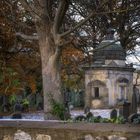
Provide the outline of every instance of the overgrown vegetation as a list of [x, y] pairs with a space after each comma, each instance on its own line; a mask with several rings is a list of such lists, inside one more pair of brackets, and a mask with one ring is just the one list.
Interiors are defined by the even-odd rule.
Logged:
[[51, 111], [52, 115], [53, 115], [58, 118], [62, 120], [65, 120], [66, 119], [65, 114], [66, 110], [67, 111], [64, 105], [65, 104], [60, 103], [55, 100], [54, 99], [52, 94], [47, 93], [48, 97], [49, 97], [49, 101], [52, 107], [51, 106], [52, 110]]
[[52, 114], [58, 117], [62, 120], [66, 119], [65, 118], [65, 110], [66, 112], [64, 105], [55, 101], [53, 101], [52, 104]]

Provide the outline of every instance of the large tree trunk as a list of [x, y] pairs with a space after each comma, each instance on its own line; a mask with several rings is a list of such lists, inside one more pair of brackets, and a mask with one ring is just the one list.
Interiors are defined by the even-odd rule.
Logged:
[[[61, 92], [61, 86], [60, 69], [60, 52], [59, 47], [56, 46], [50, 34], [44, 39], [42, 38], [39, 39], [39, 44], [41, 57], [42, 67], [42, 74], [43, 84], [44, 102], [44, 114], [45, 112], [44, 118], [47, 119], [53, 119], [53, 115], [51, 113], [52, 108], [50, 100], [50, 95], [52, 95], [53, 99], [58, 102], [63, 103], [63, 100]], [[45, 33], [44, 36], [46, 36]]]

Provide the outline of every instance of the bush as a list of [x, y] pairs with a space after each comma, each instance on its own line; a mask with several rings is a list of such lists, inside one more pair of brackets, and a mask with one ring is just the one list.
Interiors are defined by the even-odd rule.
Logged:
[[12, 106], [13, 105], [15, 104], [17, 100], [17, 96], [14, 94], [12, 94], [9, 98], [9, 102]]
[[29, 100], [25, 98], [25, 99], [22, 100], [22, 110], [24, 111], [28, 111], [29, 109]]
[[65, 110], [66, 112], [64, 105], [55, 101], [53, 101], [52, 104], [52, 114], [58, 117], [62, 120], [66, 119], [65, 118]]
[[52, 94], [51, 93], [47, 93], [48, 98], [49, 96], [49, 101], [52, 107], [51, 114], [52, 112], [52, 116], [53, 115], [61, 119], [61, 120], [65, 120], [65, 114], [66, 110], [64, 104], [60, 103], [55, 100], [54, 99]]

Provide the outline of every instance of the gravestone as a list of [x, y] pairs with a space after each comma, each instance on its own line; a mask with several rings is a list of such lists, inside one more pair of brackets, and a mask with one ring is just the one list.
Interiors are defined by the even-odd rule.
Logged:
[[120, 104], [119, 105], [119, 115], [124, 117], [124, 119], [128, 120], [128, 118], [130, 114], [130, 103], [128, 102], [124, 102]]
[[93, 116], [92, 112], [88, 112], [86, 115], [86, 118], [89, 119], [93, 117]]
[[22, 109], [22, 107], [20, 103], [18, 102], [17, 102], [14, 107], [14, 113], [12, 115], [12, 119], [21, 119], [22, 117], [21, 113]]
[[7, 103], [7, 104], [2, 105], [2, 111], [6, 113], [10, 111], [10, 104]]
[[41, 93], [36, 93], [36, 97], [35, 101], [36, 99], [37, 110], [42, 110], [43, 108], [43, 97]]
[[131, 109], [131, 113], [137, 113], [137, 98], [136, 91], [136, 87], [134, 87], [132, 97]]
[[20, 103], [18, 102], [17, 102], [14, 107], [14, 112], [21, 112], [22, 111], [22, 107]]
[[64, 93], [64, 103], [66, 108], [69, 108], [70, 96], [70, 91], [71, 90], [67, 89], [66, 90]]
[[84, 112], [86, 114], [88, 114], [90, 111], [90, 107], [86, 106], [88, 107], [85, 107]]
[[117, 111], [118, 110], [114, 109], [110, 112], [110, 118], [112, 119], [116, 119], [117, 117]]
[[43, 102], [39, 102], [37, 105], [37, 110], [43, 110]]

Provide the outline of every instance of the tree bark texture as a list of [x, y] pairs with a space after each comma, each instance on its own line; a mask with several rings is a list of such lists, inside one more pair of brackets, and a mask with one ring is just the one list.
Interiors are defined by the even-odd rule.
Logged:
[[45, 112], [44, 118], [47, 119], [53, 119], [53, 116], [51, 112], [52, 108], [52, 106], [50, 100], [50, 96], [56, 101], [60, 103], [63, 103], [63, 100], [61, 92], [61, 86], [60, 69], [60, 48], [55, 44], [54, 39], [52, 36], [51, 32], [46, 34], [46, 32], [42, 33], [44, 31], [41, 31], [42, 36], [41, 34], [39, 41], [40, 52], [42, 65], [42, 74], [43, 84], [44, 102], [44, 114]]

